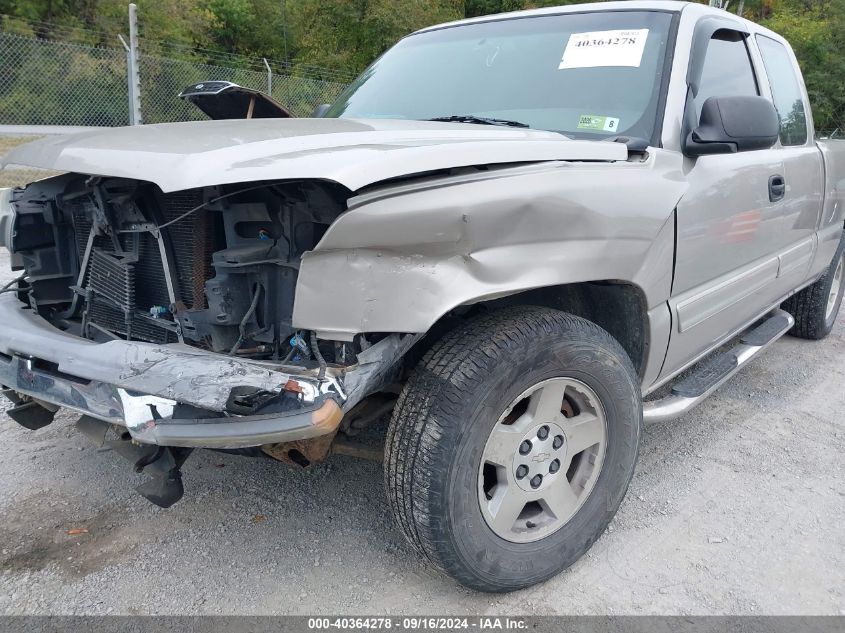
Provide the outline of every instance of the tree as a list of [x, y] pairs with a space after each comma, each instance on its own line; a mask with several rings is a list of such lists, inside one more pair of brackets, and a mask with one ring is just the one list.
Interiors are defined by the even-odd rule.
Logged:
[[840, 0], [769, 0], [763, 12], [767, 17], [760, 22], [765, 26], [784, 36], [792, 45], [800, 64], [812, 105], [816, 129], [822, 132], [830, 132], [837, 128], [845, 130], [845, 8]]
[[403, 36], [422, 27], [463, 17], [463, 2], [455, 0], [301, 0], [288, 7], [296, 50], [296, 61], [300, 64], [332, 67], [357, 73]]

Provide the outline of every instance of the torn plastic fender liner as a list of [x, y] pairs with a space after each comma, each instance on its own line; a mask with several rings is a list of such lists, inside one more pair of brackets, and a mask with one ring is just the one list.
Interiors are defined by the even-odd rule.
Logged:
[[416, 342], [422, 338], [423, 334], [407, 335], [392, 334], [358, 354], [356, 368], [352, 371], [348, 372], [344, 378], [344, 386], [347, 397], [343, 407], [344, 412], [349, 411], [365, 397], [397, 379], [401, 365], [400, 361]]

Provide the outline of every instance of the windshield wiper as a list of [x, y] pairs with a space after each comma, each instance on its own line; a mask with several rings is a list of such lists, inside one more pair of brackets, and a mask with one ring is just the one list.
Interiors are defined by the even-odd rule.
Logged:
[[494, 118], [481, 117], [473, 115], [453, 115], [428, 119], [429, 121], [446, 122], [454, 122], [475, 124], [492, 125], [526, 128], [530, 127], [529, 125], [518, 121]]

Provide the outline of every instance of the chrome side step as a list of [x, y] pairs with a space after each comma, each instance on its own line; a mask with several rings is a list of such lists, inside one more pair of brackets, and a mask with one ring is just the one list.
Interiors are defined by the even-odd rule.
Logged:
[[645, 402], [643, 406], [643, 421], [654, 422], [669, 420], [683, 415], [699, 404], [754, 358], [791, 329], [794, 324], [794, 318], [784, 310], [776, 309], [758, 326], [744, 333], [736, 346], [729, 350], [703, 360], [692, 374], [673, 385], [670, 395], [658, 400]]

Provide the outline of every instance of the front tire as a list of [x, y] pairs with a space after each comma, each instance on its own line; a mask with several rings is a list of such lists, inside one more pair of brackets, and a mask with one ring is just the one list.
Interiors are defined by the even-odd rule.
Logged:
[[523, 307], [493, 313], [470, 322], [447, 334], [424, 356], [399, 398], [387, 435], [385, 476], [390, 504], [397, 521], [408, 540], [425, 558], [469, 588], [500, 593], [523, 588], [550, 578], [578, 560], [605, 530], [625, 495], [636, 462], [642, 416], [641, 395], [635, 371], [623, 348], [605, 331], [584, 319], [546, 308]]

